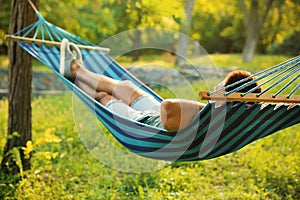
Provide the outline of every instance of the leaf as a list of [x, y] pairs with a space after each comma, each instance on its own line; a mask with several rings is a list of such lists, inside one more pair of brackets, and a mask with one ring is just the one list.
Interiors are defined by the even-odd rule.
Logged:
[[28, 142], [27, 140], [26, 147], [22, 147], [21, 149], [22, 149], [24, 153], [25, 159], [29, 159], [30, 157], [30, 155], [33, 150], [33, 146], [32, 141], [29, 140]]
[[144, 190], [142, 186], [140, 184], [138, 187], [138, 192], [140, 197], [143, 199], [145, 198]]

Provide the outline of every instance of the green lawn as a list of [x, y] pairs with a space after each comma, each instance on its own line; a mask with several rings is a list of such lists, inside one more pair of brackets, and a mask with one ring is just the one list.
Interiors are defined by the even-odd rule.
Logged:
[[[272, 66], [282, 62], [291, 58], [291, 57], [280, 55], [255, 55], [253, 61], [248, 63], [243, 63], [241, 59], [241, 54], [213, 54], [209, 55], [193, 57], [189, 57], [188, 60], [191, 63], [195, 65], [201, 65], [205, 64], [215, 66], [213, 67], [229, 68], [233, 68], [246, 69], [250, 70], [255, 71], [261, 70]], [[131, 62], [131, 59], [129, 57], [123, 56], [117, 59], [123, 66], [147, 66], [151, 63], [155, 63], [154, 67], [175, 67], [171, 64], [175, 62], [175, 57], [169, 54], [163, 54], [158, 56], [157, 55], [149, 56], [141, 56], [140, 60], [136, 62]]]
[[[37, 60], [33, 60], [33, 70], [38, 71], [49, 71], [50, 73], [50, 70], [38, 61]], [[5, 55], [0, 55], [0, 68], [7, 68], [9, 64], [9, 61], [7, 56]]]
[[243, 63], [241, 59], [241, 54], [212, 54], [211, 57], [213, 61], [216, 65], [217, 67], [228, 68], [232, 67], [244, 69], [250, 69], [256, 71], [264, 69], [272, 66], [287, 60], [291, 58], [292, 57], [277, 55], [255, 55], [253, 61], [249, 63]]
[[[204, 56], [205, 61], [203, 61], [203, 57], [192, 57], [188, 58], [188, 61], [195, 65], [203, 64], [203, 62], [207, 63], [208, 65], [212, 65], [216, 67], [227, 68], [232, 68], [249, 69], [255, 71], [267, 68], [284, 61], [291, 57], [279, 55], [255, 55], [253, 61], [249, 63], [243, 63], [241, 59], [241, 54], [212, 54], [210, 55]], [[123, 66], [142, 66], [161, 67], [165, 67], [170, 68], [174, 67], [173, 63], [175, 62], [175, 57], [167, 53], [163, 53], [165, 54], [157, 55], [145, 56], [141, 56], [139, 61], [132, 62], [130, 57], [124, 56], [117, 58], [117, 61]], [[43, 71], [48, 70], [39, 62], [34, 60], [33, 65], [33, 69]], [[0, 67], [8, 67], [8, 61], [7, 56], [0, 55]]]
[[[63, 95], [56, 95], [35, 99], [33, 103], [33, 147], [32, 170], [23, 173], [20, 182], [15, 182], [15, 177], [10, 177], [3, 174], [0, 175], [0, 197], [8, 199], [300, 199], [300, 146], [299, 125], [284, 130], [250, 145], [235, 153], [211, 160], [186, 163], [174, 163], [162, 169], [146, 173], [127, 173], [114, 170], [104, 165], [87, 151], [79, 137], [73, 116], [72, 107], [72, 95], [67, 94]], [[5, 134], [7, 126], [7, 100], [0, 100], [0, 156], [5, 142]], [[123, 161], [127, 164], [133, 162], [129, 160]]]
[[[106, 199], [151, 199], [184, 199], [188, 200], [199, 199], [300, 199], [300, 124], [284, 130], [249, 145], [237, 152], [211, 160], [185, 163], [173, 163], [161, 169], [143, 173], [126, 173], [111, 168], [108, 163], [102, 163], [86, 149], [81, 139], [83, 135], [78, 133], [80, 124], [74, 122], [72, 94], [68, 93], [61, 95], [54, 95], [35, 98], [32, 103], [33, 113], [33, 147], [32, 170], [24, 172], [18, 177], [9, 176], [0, 172], [0, 199]], [[6, 139], [8, 108], [7, 99], [0, 100], [0, 158], [1, 160]], [[118, 143], [109, 137], [115, 147], [103, 146], [103, 149], [111, 153], [108, 157], [114, 163], [114, 148], [119, 148]], [[282, 57], [277, 57], [255, 61], [262, 66], [269, 66], [274, 60], [281, 62]], [[216, 62], [219, 66], [228, 61], [222, 60], [219, 56], [225, 59], [226, 55], [215, 55]], [[170, 97], [172, 93], [160, 88], [157, 92], [164, 97]], [[124, 158], [121, 162], [127, 165], [135, 162]], [[237, 62], [239, 55], [233, 55], [228, 59]], [[192, 85], [198, 91], [201, 84]], [[179, 88], [179, 91], [184, 92], [184, 88]], [[95, 138], [87, 138], [93, 142]], [[245, 65], [246, 70], [250, 67]], [[231, 64], [226, 64], [229, 68]], [[21, 181], [16, 181], [19, 177]]]

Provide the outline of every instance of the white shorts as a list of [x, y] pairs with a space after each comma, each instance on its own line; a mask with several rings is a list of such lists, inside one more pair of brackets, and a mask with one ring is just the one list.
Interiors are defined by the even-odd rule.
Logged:
[[150, 96], [142, 96], [138, 98], [129, 106], [127, 104], [120, 100], [112, 100], [105, 106], [113, 112], [119, 115], [132, 120], [138, 121], [146, 117], [147, 116], [160, 115], [160, 102], [159, 102], [152, 97]]

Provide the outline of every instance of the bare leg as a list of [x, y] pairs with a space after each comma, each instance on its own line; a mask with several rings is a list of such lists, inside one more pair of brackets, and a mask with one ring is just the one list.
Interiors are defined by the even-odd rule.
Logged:
[[[129, 81], [121, 81], [115, 80], [111, 78], [97, 74], [94, 73], [87, 70], [78, 62], [74, 60], [73, 60], [71, 64], [71, 70], [72, 74], [76, 77], [76, 81], [78, 82], [82, 82], [89, 86], [91, 90], [94, 90], [94, 93], [99, 92], [104, 92], [115, 97], [116, 98], [121, 100], [127, 104], [130, 105], [139, 97], [145, 94], [143, 92], [135, 86]], [[87, 88], [82, 88], [85, 89]]]
[[76, 81], [76, 83], [75, 84], [84, 91], [90, 96], [99, 102], [103, 105], [106, 106], [108, 102], [110, 102], [112, 100], [117, 100], [112, 96], [110, 95], [105, 92], [98, 92], [91, 87], [85, 83], [81, 81]]
[[102, 105], [107, 106], [108, 103], [113, 100], [116, 100], [114, 97], [104, 92], [98, 92], [97, 95], [96, 100], [100, 102]]

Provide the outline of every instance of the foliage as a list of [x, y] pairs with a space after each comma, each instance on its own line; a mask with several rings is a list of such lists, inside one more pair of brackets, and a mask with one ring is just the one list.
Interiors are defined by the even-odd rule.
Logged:
[[244, 39], [243, 31], [237, 30], [237, 28], [240, 28], [241, 16], [242, 18], [241, 12], [237, 9], [235, 1], [221, 1], [224, 3], [217, 4], [213, 1], [206, 0], [204, 1], [196, 1], [195, 6], [193, 17], [192, 29], [191, 34], [192, 38], [198, 41], [209, 53], [216, 52], [240, 52], [242, 47], [241, 43]]
[[6, 55], [0, 55], [0, 67], [7, 67], [9, 64], [8, 56]]
[[0, 43], [2, 43], [2, 40], [4, 36], [4, 34], [8, 33], [10, 18], [11, 1], [4, 0], [0, 0], [1, 7], [0, 8], [0, 40], [1, 38]]
[[7, 54], [7, 46], [5, 43], [3, 37], [4, 39], [5, 34], [7, 34], [9, 29], [10, 18], [11, 2], [6, 0], [0, 0], [0, 36], [0, 55], [3, 54]]
[[[64, 28], [84, 38], [89, 38], [90, 42], [98, 43], [118, 33], [129, 29], [150, 26], [158, 26], [172, 28], [176, 27], [176, 23], [172, 20], [172, 16], [177, 14], [180, 4], [172, 1], [139, 1], [140, 0], [122, 1], [99, 0], [91, 1], [86, 0], [84, 1], [76, 1], [40, 0], [40, 10], [44, 16], [55, 24]], [[68, 9], [68, 15], [60, 11], [64, 9]]]
[[[54, 0], [39, 0], [39, 9], [45, 18], [54, 24], [59, 26], [96, 44], [101, 42], [123, 31], [136, 28], [157, 27], [179, 30], [179, 23], [182, 18], [184, 1], [134, 0], [127, 1], [117, 0], [68, 0], [64, 1]], [[245, 36], [245, 29], [242, 11], [240, 1], [233, 1], [227, 0], [216, 3], [208, 0], [195, 0], [190, 37], [197, 41], [210, 53], [220, 52], [224, 53], [241, 52], [244, 44]], [[273, 47], [276, 44], [281, 44], [284, 39], [294, 33], [296, 27], [300, 27], [300, 10], [299, 1], [293, 0], [288, 0], [284, 1], [275, 1], [270, 11], [261, 33], [257, 51], [259, 53], [268, 53], [268, 49]], [[0, 11], [1, 15], [0, 33], [0, 37], [8, 32], [9, 15], [11, 1], [2, 0]], [[123, 41], [119, 43], [120, 48], [124, 48], [129, 45], [132, 45], [132, 41]], [[149, 43], [159, 41], [149, 35], [144, 36]], [[61, 12], [68, 9], [67, 13]], [[173, 48], [176, 48], [173, 42]]]
[[[193, 30], [191, 36], [202, 44], [209, 53], [214, 52], [241, 52], [245, 38], [245, 28], [240, 1], [223, 1], [216, 4], [214, 1], [202, 0], [195, 3], [196, 8], [195, 8], [192, 26]], [[286, 1], [275, 1], [273, 6], [267, 18], [261, 33], [257, 53], [266, 53], [269, 46], [274, 43], [278, 43], [291, 34], [296, 29], [293, 27], [299, 27], [299, 7], [299, 1], [288, 0]]]
[[295, 30], [292, 34], [284, 39], [281, 43], [270, 46], [269, 51], [270, 53], [277, 54], [288, 55], [292, 55], [294, 56], [299, 55], [300, 51], [300, 30]]
[[[287, 0], [285, 1], [274, 1], [275, 5], [270, 12], [271, 12], [267, 19], [267, 20], [261, 34], [262, 39], [259, 41], [258, 48], [258, 52], [264, 53], [268, 53], [268, 49], [277, 44], [280, 44], [286, 38], [292, 35], [296, 29], [300, 26], [300, 2], [295, 0]], [[296, 50], [298, 49], [294, 49], [294, 51]]]

